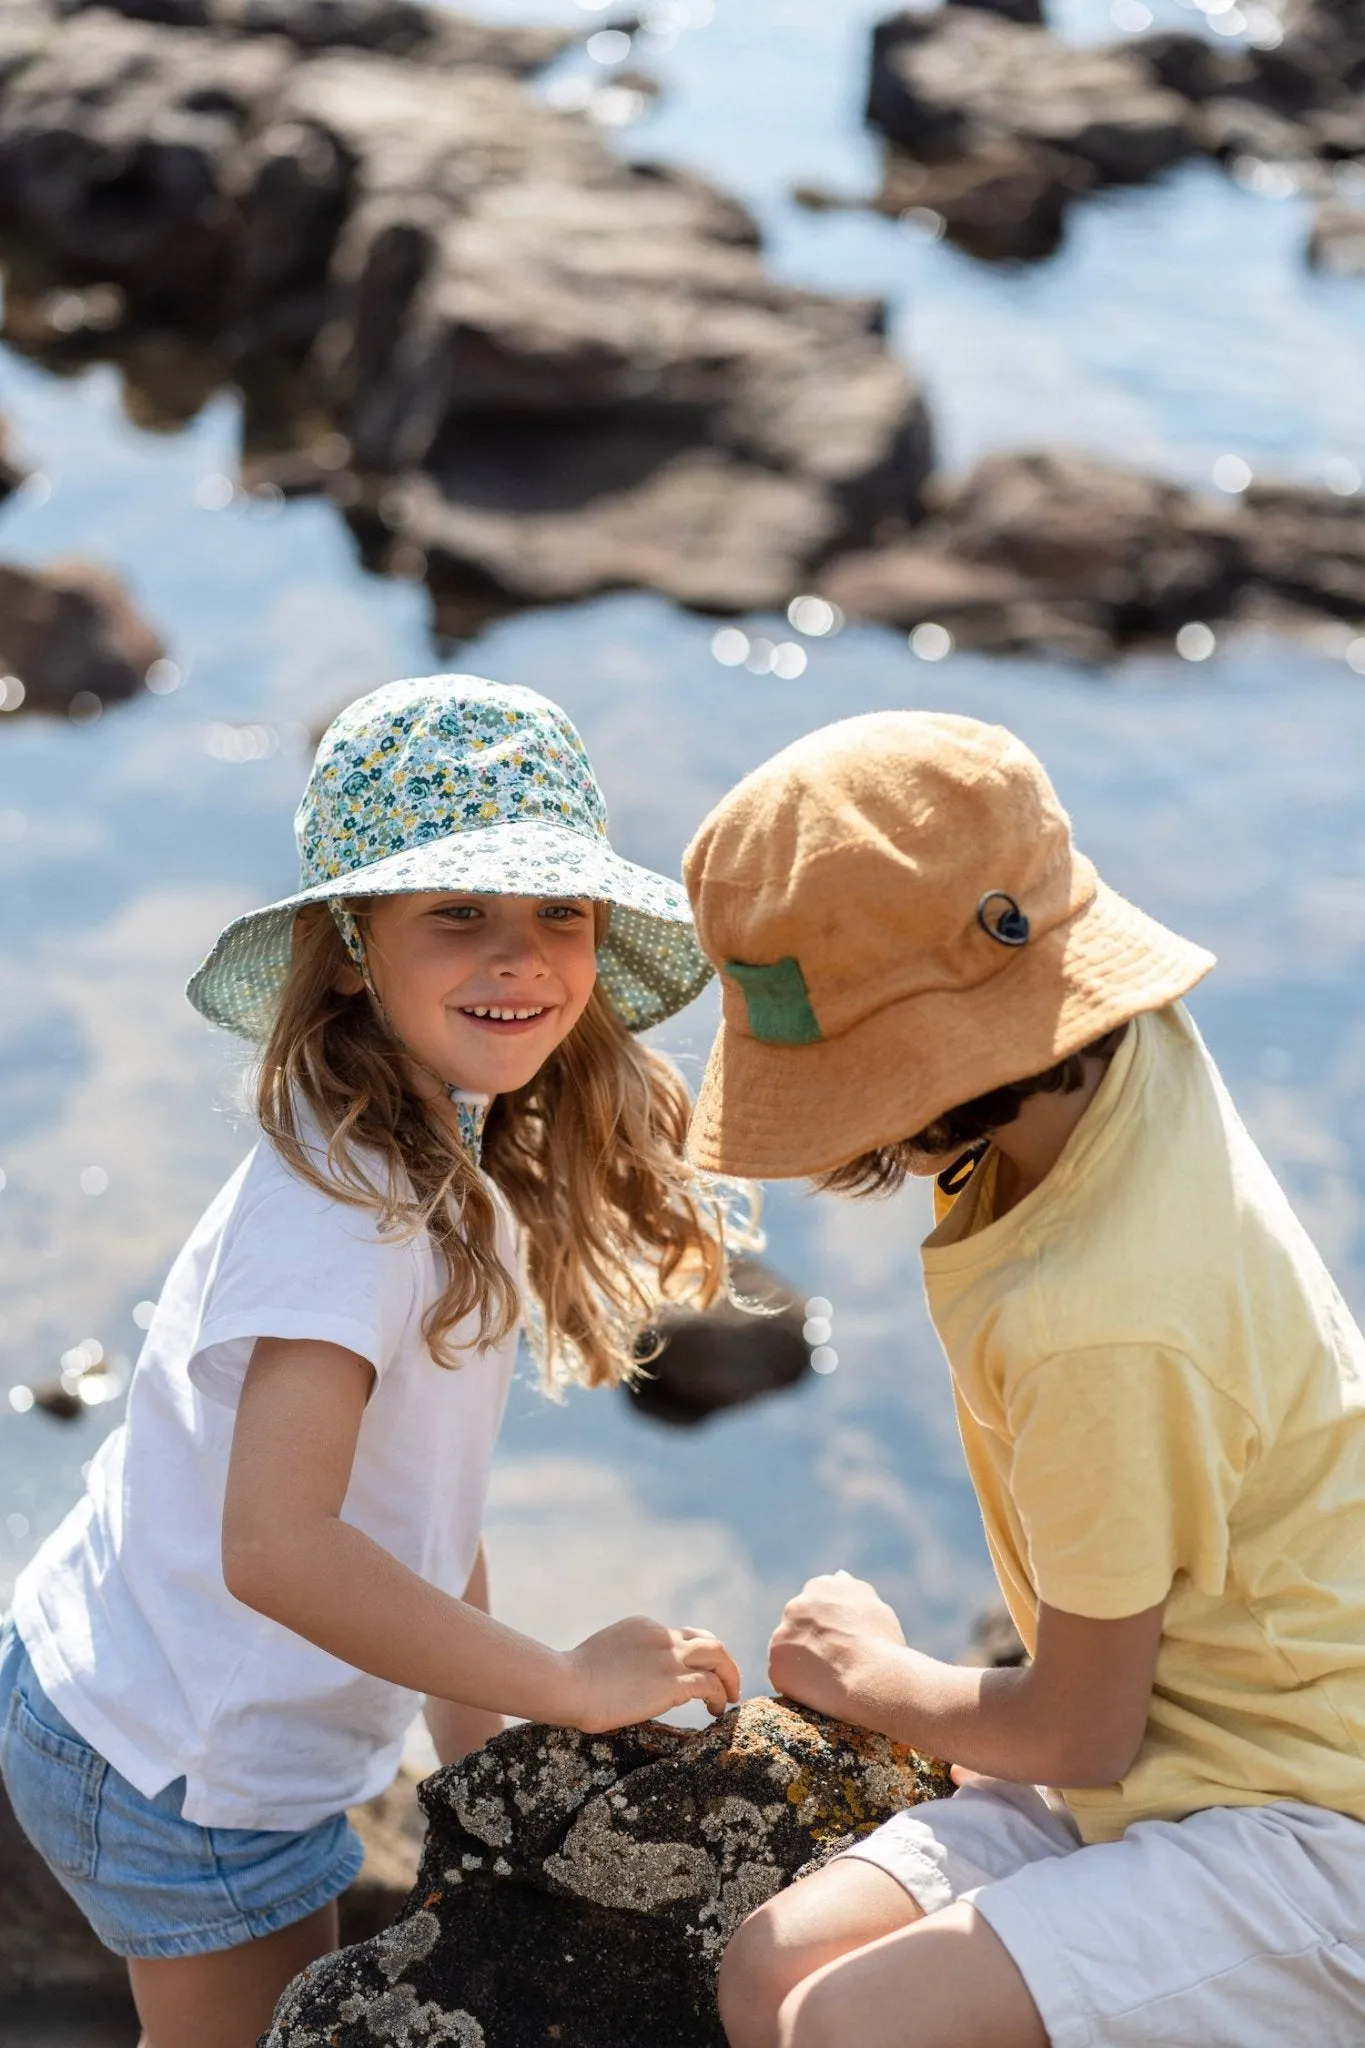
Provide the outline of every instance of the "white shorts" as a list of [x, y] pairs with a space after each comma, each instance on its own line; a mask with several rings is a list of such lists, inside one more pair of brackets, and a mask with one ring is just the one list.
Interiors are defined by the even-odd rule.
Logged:
[[1020, 1970], [1054, 2048], [1128, 2048], [1128, 2044], [1162, 2044], [1162, 2048], [1365, 2048], [1365, 1822], [1299, 1803], [1205, 1809], [1180, 1822], [1139, 1822], [1118, 1842], [1084, 1846], [1069, 1816], [1055, 1812], [1033, 1788], [995, 1784], [964, 1787], [952, 1798], [901, 1813], [845, 1854], [873, 1863], [898, 1880], [928, 1915], [956, 1901], [969, 1901], [996, 1933]]

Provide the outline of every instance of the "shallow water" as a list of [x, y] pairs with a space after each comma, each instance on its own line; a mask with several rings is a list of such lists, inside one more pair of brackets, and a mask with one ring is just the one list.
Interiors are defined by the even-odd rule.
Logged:
[[[0, 405], [52, 492], [27, 491], [0, 511], [0, 557], [27, 562], [85, 552], [117, 566], [187, 672], [184, 687], [78, 727], [22, 717], [0, 732], [0, 1300], [0, 1387], [52, 1377], [64, 1349], [93, 1335], [116, 1357], [136, 1351], [135, 1304], [154, 1296], [179, 1240], [250, 1141], [234, 1103], [237, 1058], [182, 1003], [181, 984], [226, 917], [293, 886], [290, 816], [305, 772], [304, 732], [366, 686], [438, 665], [423, 590], [366, 576], [330, 507], [198, 509], [196, 484], [235, 465], [237, 409], [222, 396], [182, 433], [154, 437], [126, 424], [110, 370], [63, 383], [0, 351]], [[906, 704], [966, 710], [1013, 724], [1051, 767], [1085, 846], [1117, 886], [1221, 955], [1193, 1006], [1243, 1110], [1358, 1312], [1365, 1309], [1365, 688], [1330, 631], [1316, 645], [1245, 634], [1201, 665], [1145, 655], [1096, 674], [1023, 659], [916, 660], [897, 633], [861, 628], [806, 645], [810, 666], [794, 683], [718, 665], [709, 624], [638, 594], [523, 616], [459, 652], [455, 664], [546, 689], [579, 721], [606, 789], [622, 851], [670, 870], [703, 810], [740, 774], [797, 733], [851, 711]], [[780, 273], [821, 288], [886, 294], [895, 338], [926, 383], [946, 468], [993, 448], [1064, 443], [1203, 484], [1220, 453], [1302, 479], [1343, 455], [1365, 468], [1365, 290], [1313, 278], [1304, 266], [1305, 204], [1250, 194], [1211, 166], [1189, 165], [1150, 189], [1107, 194], [1075, 215], [1061, 254], [1039, 269], [992, 269], [864, 213], [806, 215], [786, 195], [797, 180], [870, 191], [877, 152], [857, 124], [871, 6], [863, 0], [720, 0], [713, 17], [652, 58], [668, 97], [620, 146], [696, 165], [756, 208]], [[776, 1187], [767, 1202], [773, 1259], [800, 1287], [833, 1299], [838, 1370], [798, 1393], [684, 1434], [659, 1429], [601, 1394], [551, 1407], [521, 1388], [506, 1429], [490, 1516], [496, 1600], [506, 1616], [562, 1642], [632, 1607], [723, 1627], [760, 1683], [762, 1642], [781, 1600], [809, 1571], [843, 1565], [875, 1577], [919, 1641], [952, 1651], [991, 1588], [939, 1360], [922, 1311], [915, 1245], [926, 1221], [923, 1192], [858, 1208]], [[0, 1601], [22, 1559], [66, 1508], [117, 1401], [66, 1428], [0, 1401]], [[706, 998], [664, 1037], [696, 1070], [710, 1037]], [[523, 2], [481, 12], [582, 20], [577, 7]], [[1108, 10], [1068, 0], [1067, 27], [1097, 34]], [[793, 640], [784, 621], [754, 620], [752, 631]], [[108, 1175], [103, 1193], [82, 1191], [88, 1167]]]

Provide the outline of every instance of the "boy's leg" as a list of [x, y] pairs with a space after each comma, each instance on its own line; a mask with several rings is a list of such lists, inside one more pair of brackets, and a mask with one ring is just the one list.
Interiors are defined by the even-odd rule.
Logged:
[[898, 1881], [872, 1863], [842, 1858], [790, 1887], [753, 1913], [736, 1932], [723, 1958], [718, 1983], [718, 2001], [730, 2048], [776, 2048], [779, 2010], [794, 1987], [836, 1959], [920, 1920], [921, 1908]]
[[1048, 2036], [1020, 1972], [991, 1928], [967, 1903], [947, 1907], [821, 1968], [792, 1991], [782, 2005], [774, 2048], [845, 2048], [855, 2040], [860, 2048], [904, 2048], [911, 2039], [917, 2048], [1048, 2048]]
[[333, 1902], [306, 1918], [269, 1935], [232, 1948], [200, 1956], [170, 1959], [129, 1959], [130, 1985], [143, 2031], [140, 2048], [254, 2048], [260, 2036], [268, 2031], [275, 2006], [286, 1985], [310, 1963], [338, 1946], [337, 1905]]

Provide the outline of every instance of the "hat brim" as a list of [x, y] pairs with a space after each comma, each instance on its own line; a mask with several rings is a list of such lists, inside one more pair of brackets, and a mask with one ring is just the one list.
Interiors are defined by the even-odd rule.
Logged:
[[680, 883], [623, 859], [604, 841], [546, 821], [497, 822], [430, 840], [360, 869], [341, 873], [229, 923], [187, 987], [188, 1000], [210, 1021], [257, 1042], [269, 1036], [291, 960], [294, 922], [300, 910], [312, 903], [365, 896], [449, 891], [474, 894], [580, 898], [611, 904], [613, 915], [598, 952], [598, 985], [631, 1031], [646, 1030], [687, 1006], [706, 985], [713, 971], [697, 944], [686, 894]]
[[708, 1171], [764, 1179], [808, 1177], [834, 1170], [866, 1152], [908, 1138], [945, 1111], [990, 1090], [1042, 1072], [1135, 1015], [1162, 1007], [1186, 994], [1214, 965], [1214, 955], [1169, 931], [1102, 884], [1082, 910], [1013, 956], [990, 980], [966, 990], [938, 989], [915, 994], [876, 1012], [833, 1040], [798, 1046], [767, 1045], [723, 1022], [710, 1056], [692, 1120], [688, 1149], [695, 1164]]

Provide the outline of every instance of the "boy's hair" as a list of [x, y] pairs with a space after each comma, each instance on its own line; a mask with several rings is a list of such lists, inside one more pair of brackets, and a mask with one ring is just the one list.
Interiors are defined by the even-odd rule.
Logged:
[[917, 1162], [925, 1157], [968, 1151], [981, 1145], [995, 1131], [1014, 1121], [1027, 1100], [1042, 1093], [1073, 1093], [1083, 1085], [1086, 1058], [1111, 1059], [1127, 1030], [1126, 1022], [1041, 1073], [989, 1091], [942, 1113], [908, 1138], [867, 1151], [842, 1166], [817, 1177], [814, 1183], [819, 1190], [856, 1196], [884, 1195], [899, 1190]]
[[[528, 1328], [548, 1385], [616, 1383], [639, 1368], [634, 1343], [663, 1298], [713, 1301], [725, 1282], [727, 1227], [735, 1191], [690, 1168], [683, 1153], [690, 1104], [672, 1065], [633, 1038], [597, 988], [581, 1018], [525, 1088], [494, 1098], [485, 1126], [481, 1164], [525, 1229]], [[291, 968], [257, 1080], [257, 1114], [263, 1130], [296, 1173], [333, 1197], [376, 1213], [385, 1233], [429, 1233], [447, 1268], [444, 1289], [427, 1314], [425, 1335], [438, 1364], [458, 1364], [452, 1333], [469, 1315], [477, 1316], [483, 1344], [508, 1335], [523, 1309], [518, 1286], [497, 1255], [497, 1208], [469, 1153], [407, 1083], [393, 1039], [367, 993], [341, 993], [350, 960], [330, 911], [321, 905], [297, 919]], [[325, 1172], [301, 1129], [300, 1110], [309, 1111], [326, 1137]], [[363, 930], [368, 903], [349, 903]]]

